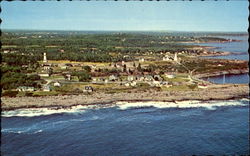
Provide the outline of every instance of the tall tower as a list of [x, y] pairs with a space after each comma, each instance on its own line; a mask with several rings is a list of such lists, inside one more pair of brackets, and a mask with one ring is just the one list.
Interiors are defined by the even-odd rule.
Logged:
[[47, 60], [46, 53], [44, 53], [43, 62], [46, 63], [47, 63]]
[[174, 61], [178, 62], [176, 61], [178, 61], [177, 54], [176, 52], [174, 56]]

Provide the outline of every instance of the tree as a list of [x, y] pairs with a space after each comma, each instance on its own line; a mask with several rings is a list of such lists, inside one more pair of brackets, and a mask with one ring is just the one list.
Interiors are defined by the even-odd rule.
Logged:
[[27, 78], [30, 78], [28, 79], [33, 81], [40, 80], [41, 79], [39, 75], [35, 74], [31, 75]]
[[137, 69], [138, 71], [142, 71], [141, 64], [139, 62]]
[[79, 81], [84, 82], [89, 82], [91, 79], [91, 77], [88, 72], [84, 71], [80, 71], [78, 72], [74, 72], [73, 75], [78, 77]]
[[91, 72], [91, 67], [89, 66], [83, 66], [83, 69], [88, 72]]
[[123, 66], [123, 72], [126, 72], [127, 68], [125, 63]]

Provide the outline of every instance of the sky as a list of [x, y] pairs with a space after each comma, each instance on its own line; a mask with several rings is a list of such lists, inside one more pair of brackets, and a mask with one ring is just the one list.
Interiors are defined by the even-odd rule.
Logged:
[[246, 32], [248, 28], [248, 8], [249, 2], [246, 0], [239, 1], [158, 1], [141, 1], [118, 2], [112, 1], [79, 1], [75, 2], [65, 1], [52, 1], [25, 1], [1, 2], [2, 11], [0, 16], [2, 20], [1, 29], [22, 29], [45, 30], [95, 30], [128, 31], [212, 31], [235, 32]]

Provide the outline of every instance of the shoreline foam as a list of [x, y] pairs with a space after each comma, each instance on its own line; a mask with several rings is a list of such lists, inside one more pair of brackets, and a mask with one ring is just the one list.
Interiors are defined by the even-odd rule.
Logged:
[[243, 98], [242, 99], [234, 100], [219, 100], [205, 101], [191, 100], [183, 101], [167, 102], [159, 101], [137, 102], [131, 102], [119, 101], [115, 103], [104, 105], [99, 104], [97, 105], [82, 105], [74, 106], [70, 108], [53, 109], [49, 108], [40, 108], [24, 109], [20, 109], [8, 111], [3, 111], [1, 114], [2, 117], [28, 117], [43, 116], [55, 114], [71, 113], [75, 113], [78, 114], [83, 113], [90, 109], [112, 108], [116, 108], [121, 110], [125, 110], [133, 108], [143, 108], [152, 107], [161, 109], [168, 108], [176, 108], [180, 109], [193, 108], [205, 108], [211, 110], [215, 110], [217, 106], [218, 107], [231, 106], [248, 106], [249, 104], [249, 99]]
[[191, 100], [207, 101], [210, 100], [224, 100], [237, 99], [241, 98], [248, 97], [249, 91], [249, 86], [246, 84], [225, 84], [221, 85], [217, 84], [209, 84], [207, 88], [202, 89], [188, 90], [180, 90], [176, 91], [174, 90], [166, 91], [146, 90], [148, 91], [127, 93], [125, 92], [112, 94], [108, 94], [100, 92], [93, 92], [93, 94], [86, 95], [82, 94], [78, 95], [53, 96], [39, 97], [16, 97], [12, 98], [8, 97], [1, 97], [2, 102], [1, 107], [2, 111], [7, 111], [25, 108], [31, 109], [34, 108], [45, 108], [54, 109], [69, 108], [80, 105], [88, 106], [93, 105], [105, 105], [115, 103], [119, 101], [128, 101], [137, 102], [144, 101], [142, 102], [151, 101], [158, 101], [169, 102]]

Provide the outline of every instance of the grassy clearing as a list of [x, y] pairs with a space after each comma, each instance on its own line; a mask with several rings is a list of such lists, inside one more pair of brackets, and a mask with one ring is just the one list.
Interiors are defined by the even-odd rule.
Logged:
[[16, 45], [2, 45], [2, 48], [16, 48], [18, 46]]
[[182, 76], [178, 76], [174, 78], [168, 78], [165, 76], [163, 76], [164, 80], [170, 82], [187, 82], [190, 80], [188, 78], [183, 76], [182, 78]]
[[39, 45], [28, 45], [25, 47], [30, 48], [36, 48], [41, 46]]
[[184, 91], [193, 90], [187, 85], [181, 85], [177, 86], [173, 86], [168, 88], [166, 87], [162, 87], [160, 88], [164, 91]]
[[58, 47], [60, 46], [54, 45], [50, 45], [48, 46], [44, 46], [47, 48], [53, 48]]
[[34, 94], [31, 96], [48, 96], [59, 95], [59, 92], [55, 91], [45, 92], [47, 91], [37, 91], [32, 93]]

